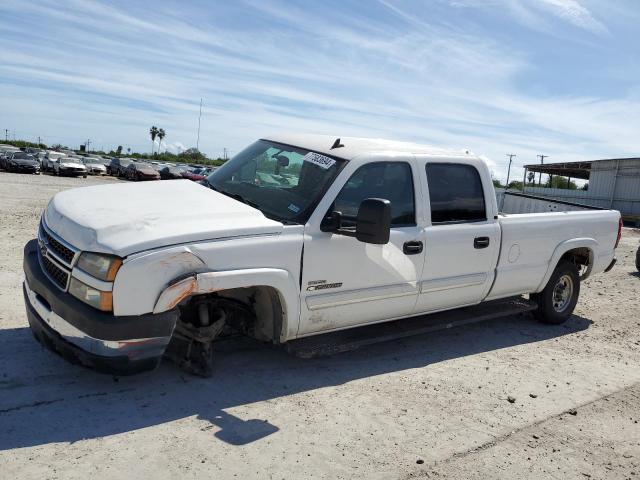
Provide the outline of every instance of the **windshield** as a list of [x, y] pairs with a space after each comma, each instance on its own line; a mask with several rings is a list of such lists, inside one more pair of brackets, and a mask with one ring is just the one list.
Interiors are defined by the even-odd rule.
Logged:
[[13, 156], [14, 159], [33, 159], [33, 156], [29, 154], [25, 153], [15, 153]]
[[259, 140], [239, 153], [208, 177], [207, 182], [211, 188], [258, 208], [268, 217], [283, 221], [305, 223], [313, 209], [345, 163], [345, 160], [316, 153], [300, 148], [263, 140]]

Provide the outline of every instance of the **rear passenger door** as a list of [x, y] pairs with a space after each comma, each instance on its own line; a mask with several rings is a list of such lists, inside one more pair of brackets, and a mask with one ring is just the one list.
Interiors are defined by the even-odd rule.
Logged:
[[425, 261], [419, 284], [419, 292], [416, 308], [416, 313], [448, 309], [478, 303], [485, 297], [493, 282], [500, 241], [499, 225], [494, 217], [496, 202], [493, 190], [486, 192], [482, 186], [491, 182], [486, 169], [480, 169], [474, 161], [435, 161], [431, 159], [417, 157], [423, 183], [424, 200], [427, 204], [425, 223]]

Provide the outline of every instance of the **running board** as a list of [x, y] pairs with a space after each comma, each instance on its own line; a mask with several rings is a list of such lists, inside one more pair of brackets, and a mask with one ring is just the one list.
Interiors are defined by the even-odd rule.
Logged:
[[510, 298], [491, 301], [468, 307], [393, 321], [359, 327], [297, 339], [286, 343], [286, 348], [289, 353], [301, 358], [310, 358], [321, 357], [354, 350], [364, 346], [391, 341], [403, 338], [452, 328], [502, 317], [516, 315], [532, 311], [538, 308], [536, 304], [521, 297], [510, 297]]

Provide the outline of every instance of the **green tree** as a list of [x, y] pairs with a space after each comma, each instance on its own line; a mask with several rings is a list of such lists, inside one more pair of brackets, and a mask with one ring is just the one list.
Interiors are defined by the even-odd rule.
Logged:
[[509, 183], [508, 188], [514, 190], [518, 190], [522, 191], [523, 189], [523, 183], [520, 181], [513, 181]]
[[166, 135], [165, 131], [163, 128], [159, 128], [161, 129], [158, 129], [157, 135], [159, 139], [159, 143], [158, 152], [159, 154], [160, 152], [162, 141]]
[[151, 137], [152, 143], [152, 150], [151, 154], [153, 155], [154, 151], [154, 143], [157, 136], [159, 132], [158, 128], [156, 126], [152, 126], [149, 132]]
[[192, 161], [198, 161], [207, 160], [206, 156], [199, 151], [199, 150], [194, 147], [192, 147], [180, 153], [178, 156], [180, 159]]
[[503, 186], [500, 181], [501, 180], [496, 179], [492, 179], [493, 184], [494, 188], [503, 188]]
[[545, 187], [550, 188], [564, 189], [575, 190], [577, 189], [577, 185], [573, 181], [569, 181], [568, 177], [556, 176], [552, 176], [544, 185]]

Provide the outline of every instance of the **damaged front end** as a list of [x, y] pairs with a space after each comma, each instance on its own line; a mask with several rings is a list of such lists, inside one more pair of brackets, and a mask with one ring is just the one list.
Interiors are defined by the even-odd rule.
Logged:
[[198, 296], [178, 306], [180, 312], [180, 316], [169, 344], [165, 352], [165, 357], [189, 373], [203, 377], [212, 376], [214, 341], [240, 334], [246, 334], [255, 322], [255, 314], [252, 308], [244, 303], [235, 299], [223, 297], [214, 294]]

